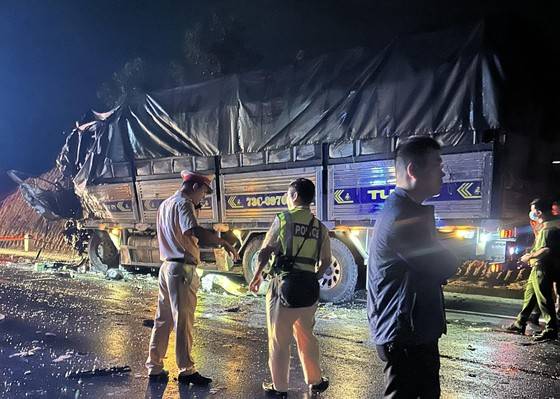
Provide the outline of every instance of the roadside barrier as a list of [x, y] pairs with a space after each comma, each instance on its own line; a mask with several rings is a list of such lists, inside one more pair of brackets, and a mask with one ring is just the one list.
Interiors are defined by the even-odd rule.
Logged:
[[33, 250], [33, 246], [34, 242], [33, 237], [29, 234], [23, 234], [23, 235], [1, 236], [0, 237], [0, 242], [9, 242], [20, 241], [23, 243], [24, 251], [28, 252], [29, 251]]

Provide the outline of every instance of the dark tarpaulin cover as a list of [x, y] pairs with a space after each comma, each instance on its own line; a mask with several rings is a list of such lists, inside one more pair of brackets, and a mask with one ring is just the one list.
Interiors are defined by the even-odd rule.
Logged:
[[146, 94], [130, 95], [121, 105], [106, 113], [92, 113], [92, 118], [71, 133], [59, 158], [59, 164], [65, 165], [68, 174], [74, 176], [76, 185], [91, 184], [104, 174], [111, 163], [173, 156], [196, 155], [206, 156], [287, 148], [296, 145], [349, 142], [360, 139], [417, 135], [434, 135], [448, 145], [472, 144], [474, 135], [479, 135], [486, 129], [499, 127], [497, 88], [503, 78], [497, 56], [484, 46], [484, 23], [473, 26], [399, 38], [380, 51], [357, 49], [325, 55], [309, 61], [291, 65], [275, 71], [259, 71], [233, 75], [197, 84]]

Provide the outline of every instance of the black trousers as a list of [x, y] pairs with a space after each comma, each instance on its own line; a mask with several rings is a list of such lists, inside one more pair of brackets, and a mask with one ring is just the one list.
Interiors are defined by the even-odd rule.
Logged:
[[380, 358], [385, 362], [384, 374], [385, 386], [384, 398], [389, 399], [410, 399], [414, 398], [431, 399], [440, 397], [440, 380], [439, 376], [440, 364], [438, 341], [427, 344], [410, 346], [401, 346], [392, 343], [376, 347]]

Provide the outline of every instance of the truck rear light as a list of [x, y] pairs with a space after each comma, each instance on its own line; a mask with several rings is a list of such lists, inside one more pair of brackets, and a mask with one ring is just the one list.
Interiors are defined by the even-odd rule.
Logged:
[[515, 238], [516, 236], [516, 230], [514, 229], [501, 229], [499, 233], [500, 238], [504, 239], [511, 238]]
[[499, 263], [491, 263], [489, 266], [491, 272], [498, 272], [502, 271], [503, 267], [503, 264]]

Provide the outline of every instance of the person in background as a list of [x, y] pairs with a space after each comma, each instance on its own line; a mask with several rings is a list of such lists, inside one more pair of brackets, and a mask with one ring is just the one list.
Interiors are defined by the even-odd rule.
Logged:
[[532, 201], [530, 205], [530, 218], [537, 221], [541, 225], [534, 243], [530, 251], [521, 257], [521, 261], [531, 266], [531, 272], [525, 288], [523, 307], [517, 317], [516, 321], [505, 329], [509, 331], [524, 334], [526, 329], [526, 324], [533, 310], [537, 305], [545, 322], [545, 329], [539, 334], [534, 337], [535, 341], [543, 341], [558, 338], [558, 324], [553, 297], [553, 280], [557, 257], [560, 255], [560, 220], [552, 214], [552, 201], [539, 198]]
[[[555, 258], [553, 277], [555, 294], [556, 310], [557, 319], [560, 320], [560, 253]], [[555, 218], [560, 218], [560, 209], [559, 200], [554, 200], [552, 207], [552, 213]]]

